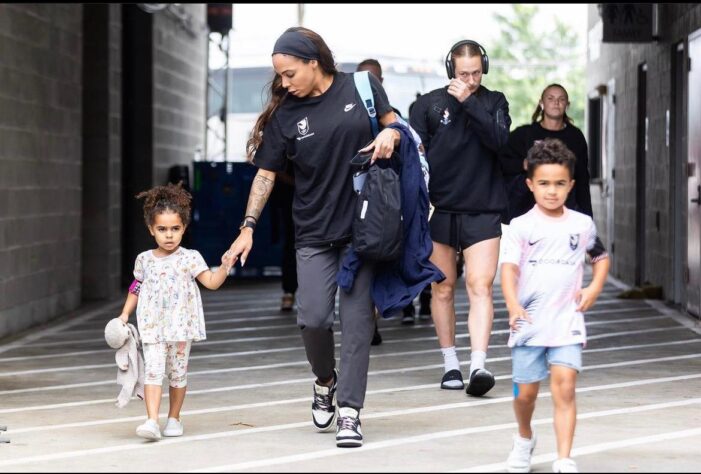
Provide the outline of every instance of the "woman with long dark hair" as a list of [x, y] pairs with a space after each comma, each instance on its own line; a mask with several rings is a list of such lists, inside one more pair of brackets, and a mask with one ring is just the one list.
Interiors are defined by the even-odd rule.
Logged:
[[[400, 139], [400, 132], [389, 128], [382, 129], [374, 139], [368, 114], [356, 90], [352, 74], [337, 71], [331, 52], [319, 34], [302, 27], [294, 27], [285, 31], [276, 41], [272, 56], [275, 77], [271, 84], [269, 102], [257, 121], [247, 146], [248, 157], [259, 169], [253, 182], [240, 234], [230, 248], [235, 259], [240, 257], [242, 266], [252, 247], [255, 225], [272, 190], [277, 173], [285, 171], [289, 159], [293, 164], [295, 180], [293, 211], [298, 281], [297, 299], [298, 319], [308, 360], [317, 379], [313, 386], [312, 421], [319, 431], [332, 431], [337, 416], [336, 442], [339, 447], [362, 446], [362, 439], [359, 416], [366, 393], [370, 346], [374, 328], [373, 307], [370, 291], [374, 267], [367, 261], [358, 272], [351, 292], [340, 291], [340, 317], [342, 324], [340, 374], [335, 367], [333, 324], [337, 273], [344, 256], [350, 247], [353, 212], [356, 196], [353, 190], [350, 160], [358, 151], [372, 151], [372, 160], [390, 158]], [[370, 80], [377, 117], [384, 128], [396, 119], [381, 83], [370, 74]]]

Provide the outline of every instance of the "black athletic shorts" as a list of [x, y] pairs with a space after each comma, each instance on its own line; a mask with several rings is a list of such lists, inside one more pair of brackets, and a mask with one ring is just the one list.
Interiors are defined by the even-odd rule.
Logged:
[[431, 239], [435, 242], [451, 246], [459, 252], [479, 242], [501, 236], [501, 215], [497, 213], [450, 213], [435, 210], [429, 223]]

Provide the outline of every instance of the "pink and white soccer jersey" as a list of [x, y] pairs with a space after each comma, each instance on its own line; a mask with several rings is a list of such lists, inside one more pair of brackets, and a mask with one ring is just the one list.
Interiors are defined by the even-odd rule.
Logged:
[[606, 253], [596, 235], [596, 228], [592, 219], [587, 215], [565, 208], [562, 216], [556, 218], [545, 215], [536, 205], [527, 213], [511, 221], [502, 239], [502, 263], [511, 263], [519, 265], [518, 300], [531, 319], [532, 323], [520, 320], [517, 329], [511, 332], [508, 343], [509, 347], [524, 345], [553, 347], [580, 343], [585, 344], [586, 336], [583, 314], [577, 310], [576, 295], [582, 285], [585, 254], [589, 253], [594, 261], [606, 257]]

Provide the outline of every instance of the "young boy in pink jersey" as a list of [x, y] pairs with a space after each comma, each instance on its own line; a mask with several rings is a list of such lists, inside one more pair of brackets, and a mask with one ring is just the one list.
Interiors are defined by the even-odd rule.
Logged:
[[[540, 382], [547, 378], [549, 368], [558, 456], [552, 467], [554, 472], [577, 472], [576, 463], [569, 457], [573, 441], [576, 420], [575, 385], [578, 372], [582, 370], [582, 352], [586, 337], [583, 313], [593, 305], [603, 288], [609, 269], [608, 255], [596, 237], [596, 227], [591, 217], [564, 207], [564, 203], [573, 184], [575, 156], [559, 139], [545, 139], [536, 142], [527, 154], [527, 184], [535, 197], [536, 205], [527, 213], [513, 220], [502, 241], [503, 249], [501, 272], [502, 289], [509, 314], [510, 335], [508, 345], [512, 350], [512, 377], [514, 385], [514, 408], [519, 432], [513, 436], [513, 448], [507, 460], [508, 472], [529, 472], [536, 439], [531, 423]], [[590, 255], [593, 267], [593, 279], [589, 286], [582, 288], [585, 255]]]

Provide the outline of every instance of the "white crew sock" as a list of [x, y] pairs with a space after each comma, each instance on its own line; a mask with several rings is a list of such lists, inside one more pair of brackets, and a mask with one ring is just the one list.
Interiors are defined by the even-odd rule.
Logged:
[[459, 359], [458, 361], [455, 345], [447, 348], [440, 348], [444, 358], [445, 373], [449, 372], [451, 370], [459, 370], [460, 368]]
[[485, 369], [486, 352], [482, 351], [472, 351], [471, 356], [470, 375], [477, 369]]

